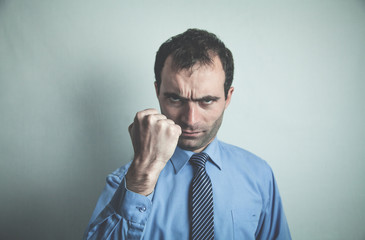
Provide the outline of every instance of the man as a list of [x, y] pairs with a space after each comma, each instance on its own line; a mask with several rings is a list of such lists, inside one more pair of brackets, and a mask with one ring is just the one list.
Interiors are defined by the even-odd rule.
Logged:
[[128, 127], [134, 149], [133, 161], [108, 176], [106, 186], [97, 204], [84, 237], [86, 239], [265, 239], [291, 239], [276, 183], [271, 169], [265, 161], [242, 149], [219, 141], [216, 136], [222, 122], [224, 111], [229, 106], [234, 88], [230, 86], [233, 78], [233, 55], [215, 35], [204, 30], [190, 29], [166, 41], [157, 52], [155, 64], [155, 88], [160, 107], [161, 113], [154, 109], [147, 109], [137, 113], [133, 123]]

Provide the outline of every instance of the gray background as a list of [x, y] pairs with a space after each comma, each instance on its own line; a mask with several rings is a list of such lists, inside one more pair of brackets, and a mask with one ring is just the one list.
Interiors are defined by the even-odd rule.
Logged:
[[90, 1], [82, 0], [52, 1], [0, 0], [0, 230], [0, 239], [80, 239], [109, 173], [131, 159], [132, 151], [127, 128], [137, 111], [150, 107], [158, 107], [153, 85], [154, 78], [153, 71], [154, 56], [160, 44], [168, 38], [191, 27], [203, 28], [216, 33], [233, 52], [236, 64], [235, 91], [219, 135], [220, 139], [242, 147], [266, 159], [275, 172], [283, 200], [293, 239], [365, 239], [365, 176], [365, 106], [365, 1], [216, 1], [126, 1], [118, 0]]

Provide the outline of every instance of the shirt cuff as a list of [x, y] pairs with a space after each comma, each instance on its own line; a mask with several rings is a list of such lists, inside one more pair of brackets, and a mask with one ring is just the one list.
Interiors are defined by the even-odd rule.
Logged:
[[[121, 197], [115, 197], [112, 201], [112, 205], [114, 205], [116, 212], [122, 216], [126, 220], [144, 225], [146, 223], [151, 211], [152, 206], [152, 202], [153, 192], [147, 196], [142, 195], [131, 191], [126, 188], [126, 182], [124, 177], [117, 191], [117, 195]], [[119, 201], [114, 201], [114, 199], [119, 199]]]

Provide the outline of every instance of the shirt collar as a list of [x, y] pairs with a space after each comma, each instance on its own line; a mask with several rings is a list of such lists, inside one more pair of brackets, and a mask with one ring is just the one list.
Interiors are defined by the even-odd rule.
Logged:
[[[176, 174], [186, 165], [191, 157], [194, 153], [194, 152], [182, 149], [180, 147], [176, 147], [175, 151], [172, 157], [171, 156], [171, 161], [174, 168]], [[217, 138], [216, 138], [202, 151], [209, 155], [210, 159], [209, 161], [211, 161], [220, 171], [222, 166], [222, 162], [220, 156], [219, 146], [219, 142]]]

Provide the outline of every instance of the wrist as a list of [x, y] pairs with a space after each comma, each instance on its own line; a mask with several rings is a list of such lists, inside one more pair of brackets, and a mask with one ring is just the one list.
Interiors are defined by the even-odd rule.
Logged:
[[133, 192], [146, 196], [153, 192], [159, 175], [160, 171], [152, 171], [152, 169], [147, 167], [142, 167], [136, 166], [132, 161], [132, 163], [126, 175], [125, 174], [126, 185], [127, 189]]

